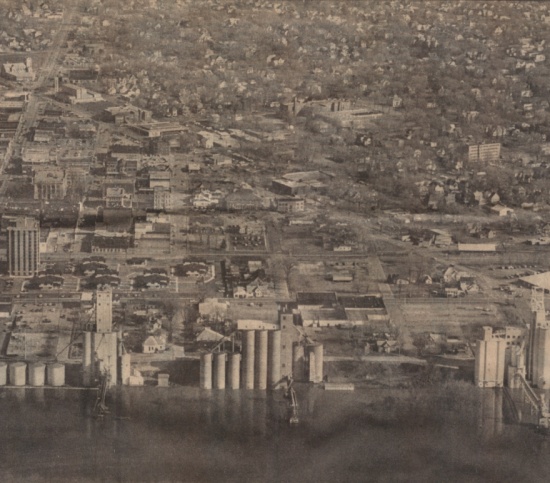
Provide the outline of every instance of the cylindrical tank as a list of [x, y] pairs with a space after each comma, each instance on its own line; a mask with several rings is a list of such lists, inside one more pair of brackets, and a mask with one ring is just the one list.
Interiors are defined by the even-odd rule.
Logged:
[[244, 355], [244, 359], [243, 363], [244, 367], [243, 373], [244, 377], [244, 389], [254, 389], [254, 371], [255, 349], [255, 336], [254, 331], [244, 331], [243, 349]]
[[226, 352], [221, 352], [214, 355], [214, 389], [225, 389], [226, 365]]
[[47, 381], [50, 386], [60, 387], [65, 385], [65, 365], [60, 363], [54, 363], [48, 365], [47, 370]]
[[92, 385], [92, 381], [93, 376], [92, 361], [92, 336], [91, 332], [84, 332], [83, 353], [83, 385], [87, 387]]
[[280, 383], [281, 377], [281, 333], [278, 329], [274, 331], [270, 331], [269, 336], [269, 344], [268, 351], [269, 355], [268, 366], [268, 387], [271, 389], [276, 389]]
[[39, 387], [44, 386], [45, 382], [45, 371], [46, 367], [44, 363], [37, 362], [30, 365], [29, 368], [29, 385]]
[[294, 379], [298, 381], [303, 381], [305, 376], [304, 346], [298, 343], [294, 344], [292, 353], [293, 357], [293, 365], [292, 370]]
[[27, 364], [23, 362], [16, 362], [9, 365], [9, 381], [11, 385], [16, 386], [24, 386], [26, 381], [26, 372]]
[[8, 367], [7, 363], [0, 361], [0, 386], [5, 386], [7, 383], [7, 373]]
[[120, 354], [120, 380], [121, 384], [125, 385], [129, 385], [129, 381], [131, 376], [131, 354], [127, 353]]
[[255, 388], [263, 390], [267, 389], [267, 373], [268, 351], [268, 331], [264, 330], [256, 331], [256, 343], [255, 374]]
[[315, 344], [312, 350], [315, 357], [315, 376], [312, 381], [317, 383], [322, 382], [324, 375], [323, 371], [324, 357], [324, 350], [322, 344]]
[[206, 353], [201, 355], [200, 364], [200, 388], [205, 389], [212, 389], [212, 353]]
[[228, 385], [229, 389], [239, 389], [240, 385], [240, 367], [241, 355], [238, 353], [232, 353], [229, 357]]
[[309, 345], [308, 352], [308, 356], [305, 361], [307, 365], [307, 376], [308, 374], [307, 381], [310, 382], [317, 382], [316, 379], [315, 355], [313, 351], [313, 347]]

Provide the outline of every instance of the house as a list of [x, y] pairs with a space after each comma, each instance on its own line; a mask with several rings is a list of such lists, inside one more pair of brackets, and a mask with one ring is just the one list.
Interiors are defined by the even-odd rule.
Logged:
[[466, 272], [461, 271], [457, 269], [451, 265], [444, 272], [442, 278], [443, 282], [447, 284], [452, 284], [460, 281], [462, 278], [471, 276]]
[[460, 290], [461, 290], [465, 293], [478, 293], [479, 291], [479, 287], [473, 277], [463, 277], [462, 279], [461, 277], [459, 284]]
[[166, 348], [166, 344], [165, 340], [163, 336], [149, 336], [143, 343], [143, 353], [149, 354], [154, 353], [163, 352]]
[[392, 353], [399, 349], [399, 347], [397, 341], [393, 340], [377, 340], [376, 342], [376, 346], [377, 352], [386, 353]]
[[444, 290], [446, 297], [451, 298], [455, 298], [460, 297], [465, 295], [465, 294], [460, 288], [456, 287], [446, 287]]
[[484, 227], [474, 235], [478, 237], [478, 238], [487, 239], [491, 239], [495, 238], [496, 234], [494, 230], [488, 227]]
[[486, 200], [483, 192], [479, 191], [475, 191], [473, 194], [474, 201], [476, 205], [482, 206], [486, 204]]
[[433, 238], [433, 244], [439, 247], [451, 245], [453, 242], [451, 234], [446, 231], [438, 229], [432, 229], [428, 231]]
[[505, 217], [510, 215], [514, 213], [514, 210], [505, 206], [501, 204], [495, 204], [497, 205], [491, 207], [490, 209], [491, 213], [497, 214], [500, 217]]
[[494, 192], [487, 192], [485, 195], [487, 202], [493, 205], [495, 205], [499, 204], [500, 200], [500, 197], [498, 193]]

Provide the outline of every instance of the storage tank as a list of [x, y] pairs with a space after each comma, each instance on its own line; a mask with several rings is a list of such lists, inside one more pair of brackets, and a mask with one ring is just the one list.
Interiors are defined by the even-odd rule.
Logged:
[[47, 381], [50, 386], [56, 387], [60, 387], [65, 385], [65, 365], [60, 363], [55, 363], [47, 365]]
[[0, 361], [0, 386], [5, 386], [7, 383], [7, 373], [8, 367], [7, 363]]
[[298, 381], [303, 381], [305, 377], [305, 371], [304, 350], [304, 346], [298, 343], [294, 343], [292, 352], [293, 360], [293, 366], [292, 368], [293, 378]]
[[311, 349], [314, 355], [315, 360], [314, 362], [315, 374], [311, 381], [317, 383], [322, 382], [324, 375], [323, 369], [324, 361], [324, 349], [322, 344], [315, 344]]
[[244, 381], [244, 389], [254, 389], [254, 371], [255, 349], [255, 335], [254, 331], [248, 330], [250, 331], [244, 331], [243, 345], [244, 359], [243, 363], [244, 367], [243, 373]]
[[200, 388], [205, 389], [212, 389], [212, 353], [206, 353], [201, 355], [200, 364]]
[[45, 382], [45, 371], [46, 367], [44, 363], [39, 362], [29, 365], [29, 385], [32, 386], [39, 387], [44, 386]]
[[129, 385], [130, 378], [131, 374], [131, 355], [128, 353], [124, 353], [120, 355], [120, 381], [122, 385]]
[[239, 389], [240, 385], [240, 367], [241, 355], [238, 353], [233, 353], [229, 355], [228, 387], [230, 389]]
[[214, 355], [214, 389], [225, 389], [226, 365], [226, 352], [221, 352]]
[[82, 364], [83, 376], [83, 386], [87, 387], [92, 385], [93, 374], [92, 365], [92, 336], [91, 332], [84, 332], [83, 353], [83, 360]]
[[268, 385], [269, 389], [274, 389], [278, 388], [281, 378], [281, 331], [276, 330], [274, 331], [270, 331], [269, 336], [269, 343], [268, 352], [269, 356], [268, 365]]
[[26, 382], [26, 372], [27, 364], [23, 362], [16, 362], [9, 365], [9, 381], [11, 385], [16, 386], [24, 386]]
[[267, 374], [268, 352], [268, 331], [264, 330], [256, 331], [256, 347], [255, 370], [255, 389], [265, 390], [267, 387]]

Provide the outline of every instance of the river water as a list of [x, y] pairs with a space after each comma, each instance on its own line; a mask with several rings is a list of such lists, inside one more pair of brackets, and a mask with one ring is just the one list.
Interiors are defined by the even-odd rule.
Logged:
[[298, 387], [300, 425], [288, 426], [286, 401], [278, 394], [274, 397], [255, 391], [213, 391], [206, 393], [196, 388], [120, 388], [108, 401], [112, 414], [102, 419], [89, 417], [95, 400], [90, 391], [41, 389], [0, 389], [0, 481], [5, 482], [290, 482], [455, 482], [550, 482], [550, 438], [538, 434], [529, 426], [506, 423], [503, 419], [502, 398], [491, 391], [471, 389], [467, 398], [455, 389], [416, 391], [364, 389], [353, 392], [331, 392], [316, 388]]

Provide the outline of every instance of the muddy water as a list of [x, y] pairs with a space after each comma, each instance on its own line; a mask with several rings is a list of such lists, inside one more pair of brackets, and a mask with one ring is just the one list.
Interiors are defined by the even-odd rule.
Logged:
[[535, 433], [531, 427], [507, 424], [499, 407], [503, 398], [476, 390], [463, 399], [458, 392], [427, 391], [415, 392], [367, 390], [348, 393], [298, 387], [300, 425], [293, 427], [288, 426], [286, 402], [279, 394], [274, 398], [251, 391], [202, 392], [193, 388], [125, 388], [112, 396], [109, 402], [112, 414], [100, 421], [90, 417], [93, 399], [88, 392], [62, 390], [0, 389], [0, 481], [5, 482], [119, 482], [309, 482], [339, 482], [364, 481], [385, 482], [494, 481], [535, 482], [550, 481], [550, 440]]

